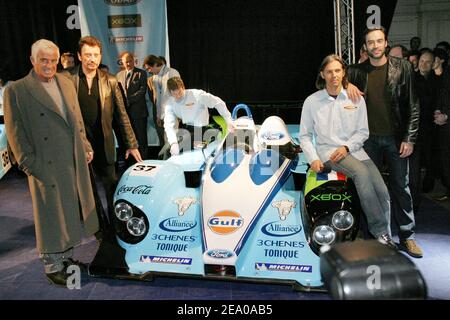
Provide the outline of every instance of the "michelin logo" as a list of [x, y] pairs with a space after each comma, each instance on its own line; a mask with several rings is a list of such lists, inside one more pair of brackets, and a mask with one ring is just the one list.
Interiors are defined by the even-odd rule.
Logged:
[[311, 273], [312, 271], [312, 266], [308, 265], [297, 265], [283, 264], [261, 263], [255, 263], [255, 269], [261, 271], [279, 271], [298, 272], [302, 272]]
[[192, 259], [191, 258], [187, 258], [169, 257], [157, 256], [141, 255], [140, 259], [139, 260], [140, 263], [159, 263], [172, 264], [191, 265], [192, 261]]

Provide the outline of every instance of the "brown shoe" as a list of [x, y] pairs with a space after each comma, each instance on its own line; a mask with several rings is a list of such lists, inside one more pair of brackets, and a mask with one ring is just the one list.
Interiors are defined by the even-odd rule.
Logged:
[[401, 240], [400, 243], [399, 249], [406, 252], [406, 253], [415, 258], [422, 258], [423, 256], [423, 252], [419, 246], [417, 245], [416, 241], [411, 239], [412, 240]]

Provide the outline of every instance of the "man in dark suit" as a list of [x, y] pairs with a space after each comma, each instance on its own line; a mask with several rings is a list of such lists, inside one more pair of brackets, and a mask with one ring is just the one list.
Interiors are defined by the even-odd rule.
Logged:
[[133, 54], [129, 52], [125, 52], [122, 57], [122, 65], [126, 68], [117, 74], [117, 79], [121, 84], [126, 96], [126, 110], [139, 145], [139, 152], [144, 160], [147, 156], [148, 143], [147, 134], [147, 119], [149, 115], [146, 102], [147, 84], [147, 75], [145, 71], [135, 67], [135, 58]]
[[[75, 86], [86, 130], [87, 137], [93, 148], [95, 156], [93, 162], [94, 174], [101, 179], [105, 191], [109, 215], [112, 211], [113, 197], [117, 181], [115, 166], [115, 149], [112, 125], [113, 118], [117, 120], [121, 135], [127, 147], [125, 159], [131, 154], [138, 162], [142, 161], [135, 136], [125, 109], [123, 97], [116, 78], [112, 75], [98, 69], [101, 59], [101, 42], [94, 37], [87, 36], [80, 39], [78, 55], [81, 65], [71, 70], [68, 74]], [[107, 226], [102, 225], [102, 230]], [[100, 221], [104, 220], [100, 217]]]
[[440, 85], [437, 102], [437, 109], [434, 113], [434, 123], [438, 126], [439, 142], [441, 150], [440, 159], [439, 159], [442, 163], [442, 182], [446, 189], [446, 193], [436, 198], [436, 200], [443, 201], [448, 201], [450, 198], [450, 168], [448, 161], [450, 158], [450, 126], [449, 122], [450, 108], [450, 66], [448, 66], [442, 76], [442, 82]]

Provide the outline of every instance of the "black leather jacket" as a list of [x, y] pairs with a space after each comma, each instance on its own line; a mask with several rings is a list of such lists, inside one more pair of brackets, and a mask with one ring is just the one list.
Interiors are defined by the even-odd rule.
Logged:
[[[415, 143], [417, 139], [420, 113], [419, 101], [415, 91], [414, 78], [412, 66], [407, 60], [392, 57], [388, 57], [388, 80], [387, 78], [388, 91], [391, 96], [391, 117], [395, 132], [396, 139], [398, 143], [403, 142], [408, 142]], [[368, 95], [367, 90], [368, 74], [370, 63], [369, 59], [360, 64], [355, 64], [348, 67], [348, 78], [349, 82], [357, 86], [359, 90], [363, 91], [366, 98]]]

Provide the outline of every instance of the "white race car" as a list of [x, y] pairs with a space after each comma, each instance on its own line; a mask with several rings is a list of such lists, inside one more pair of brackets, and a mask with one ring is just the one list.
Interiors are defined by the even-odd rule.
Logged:
[[[247, 105], [238, 105], [233, 111], [235, 130], [222, 138], [220, 134], [204, 148], [185, 152], [166, 161], [148, 160], [130, 167], [122, 177], [117, 187], [114, 202], [115, 211], [112, 220], [112, 236], [103, 240], [96, 256], [89, 269], [90, 275], [149, 280], [155, 275], [173, 275], [213, 279], [222, 278], [234, 280], [290, 283], [298, 290], [323, 290], [319, 264], [320, 247], [354, 239], [359, 226], [360, 206], [354, 186], [345, 176], [332, 172], [320, 174], [309, 171], [303, 155], [295, 142], [299, 129], [298, 125], [288, 126], [278, 117], [268, 117], [261, 126], [256, 126]], [[237, 118], [237, 111], [243, 108], [248, 115]]]

